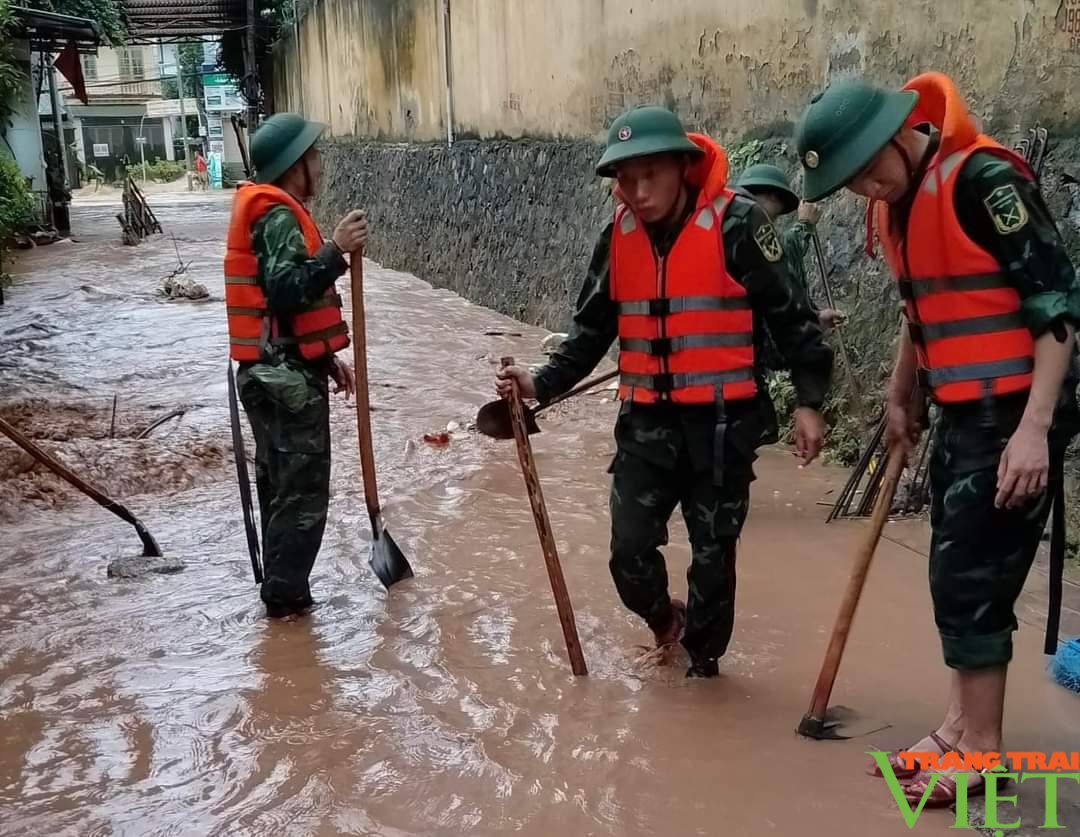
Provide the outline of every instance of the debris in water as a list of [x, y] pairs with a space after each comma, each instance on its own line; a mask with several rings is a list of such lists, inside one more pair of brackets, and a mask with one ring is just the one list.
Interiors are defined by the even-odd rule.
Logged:
[[139, 557], [126, 557], [116, 559], [108, 564], [107, 572], [108, 578], [133, 579], [152, 574], [166, 575], [179, 573], [186, 569], [186, 565], [179, 560], [163, 557]]
[[518, 337], [522, 337], [523, 333], [494, 329], [488, 329], [483, 332], [484, 336], [499, 336]]
[[163, 294], [170, 299], [204, 300], [209, 298], [209, 292], [205, 286], [180, 274], [166, 277], [163, 288]]
[[439, 432], [435, 433], [424, 434], [423, 439], [425, 443], [435, 446], [441, 447], [449, 445], [450, 441], [450, 435], [446, 432]]
[[452, 421], [448, 423], [446, 430], [451, 434], [455, 433], [461, 429], [460, 423], [456, 421]]

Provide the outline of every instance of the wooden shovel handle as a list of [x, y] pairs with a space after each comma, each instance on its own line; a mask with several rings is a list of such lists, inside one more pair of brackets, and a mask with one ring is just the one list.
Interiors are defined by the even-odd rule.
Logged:
[[894, 450], [888, 453], [884, 480], [874, 508], [870, 526], [856, 556], [823, 663], [812, 697], [808, 717], [819, 720], [824, 719], [846, 644], [874, 554], [889, 514], [897, 485], [905, 463], [905, 458]]
[[[587, 669], [579, 639], [573, 609], [566, 585], [543, 495], [527, 431], [524, 408], [516, 380], [511, 379], [512, 393], [509, 402], [518, 455], [546, 565], [549, 578], [573, 673], [577, 676], [587, 675]], [[514, 364], [513, 358], [506, 357], [501, 360], [504, 368]]]
[[598, 385], [613, 379], [620, 373], [616, 370], [587, 380], [570, 390], [540, 405], [533, 409], [533, 414], [536, 415], [550, 407], [589, 390]]
[[350, 269], [354, 358], [358, 439], [365, 499], [375, 539], [379, 536], [380, 524], [380, 512], [370, 418], [370, 406], [366, 341], [366, 327], [363, 288], [363, 260], [362, 249], [352, 253], [350, 257]]

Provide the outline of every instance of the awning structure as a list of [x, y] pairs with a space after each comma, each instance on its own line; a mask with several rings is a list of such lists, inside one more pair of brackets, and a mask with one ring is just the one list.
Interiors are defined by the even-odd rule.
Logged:
[[228, 30], [242, 29], [246, 23], [247, 7], [245, 0], [123, 0], [122, 4], [125, 12], [130, 43], [144, 43], [161, 39], [165, 41], [184, 40], [203, 35], [219, 35]]
[[28, 39], [33, 50], [37, 52], [53, 53], [62, 51], [70, 42], [74, 42], [80, 52], [95, 52], [101, 40], [101, 35], [96, 23], [89, 19], [11, 5], [10, 9], [17, 24], [16, 33]]

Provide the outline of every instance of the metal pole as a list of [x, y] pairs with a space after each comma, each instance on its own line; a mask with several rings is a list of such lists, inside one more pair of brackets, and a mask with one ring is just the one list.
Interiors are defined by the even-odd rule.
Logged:
[[145, 157], [145, 143], [144, 124], [146, 116], [145, 113], [140, 120], [139, 136], [138, 140], [140, 147], [140, 152], [142, 171], [142, 178], [145, 187], [147, 180]]
[[255, 46], [255, 7], [254, 0], [247, 0], [246, 51], [248, 62], [247, 70], [248, 138], [249, 148], [251, 139], [257, 127], [258, 113], [258, 76]]
[[451, 47], [451, 21], [450, 0], [443, 0], [444, 26], [445, 69], [447, 120], [447, 141], [448, 147], [452, 146], [454, 141], [454, 113], [452, 56]]
[[185, 95], [183, 79], [182, 61], [178, 45], [176, 53], [177, 75], [181, 124], [181, 131], [184, 153], [185, 165], [188, 191], [193, 191], [191, 175], [192, 164], [186, 119], [186, 113], [184, 101]]
[[299, 85], [299, 97], [298, 101], [302, 101], [304, 94], [303, 65], [301, 54], [300, 29], [299, 24], [298, 0], [293, 0], [294, 30], [295, 49], [297, 70], [297, 74]]
[[55, 67], [50, 63], [48, 76], [53, 120], [59, 158], [65, 187], [69, 187], [70, 181], [66, 156], [63, 130], [61, 120], [59, 98], [57, 91], [55, 75]]

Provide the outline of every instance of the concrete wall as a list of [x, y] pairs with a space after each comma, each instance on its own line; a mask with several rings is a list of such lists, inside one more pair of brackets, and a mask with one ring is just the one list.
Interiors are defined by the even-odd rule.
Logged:
[[[473, 136], [594, 137], [621, 110], [640, 101], [659, 102], [675, 108], [689, 124], [730, 140], [751, 129], [796, 119], [810, 94], [829, 75], [858, 71], [886, 83], [898, 83], [924, 68], [952, 73], [981, 115], [999, 127], [1015, 127], [1021, 116], [1059, 124], [1074, 121], [1080, 103], [1072, 93], [1080, 79], [1080, 0], [911, 0], [905, 4], [872, 0], [620, 0], [449, 0], [455, 131]], [[276, 109], [296, 109], [331, 123], [332, 134], [404, 139], [439, 139], [446, 131], [443, 0], [321, 0], [300, 23], [300, 63], [292, 37], [278, 44], [275, 54]]]
[[0, 144], [1, 153], [13, 157], [23, 176], [32, 179], [31, 190], [35, 193], [42, 210], [47, 188], [41, 131], [31, 69], [31, 56], [28, 42], [24, 40], [14, 40], [15, 57], [25, 73], [20, 94], [15, 104], [10, 125], [0, 128], [6, 142]]
[[299, 50], [292, 34], [274, 46], [273, 83], [276, 110], [296, 110], [330, 125], [332, 134], [421, 139], [433, 139], [445, 135], [445, 61], [441, 40], [442, 24], [441, 0], [321, 0], [308, 11], [300, 27]]

